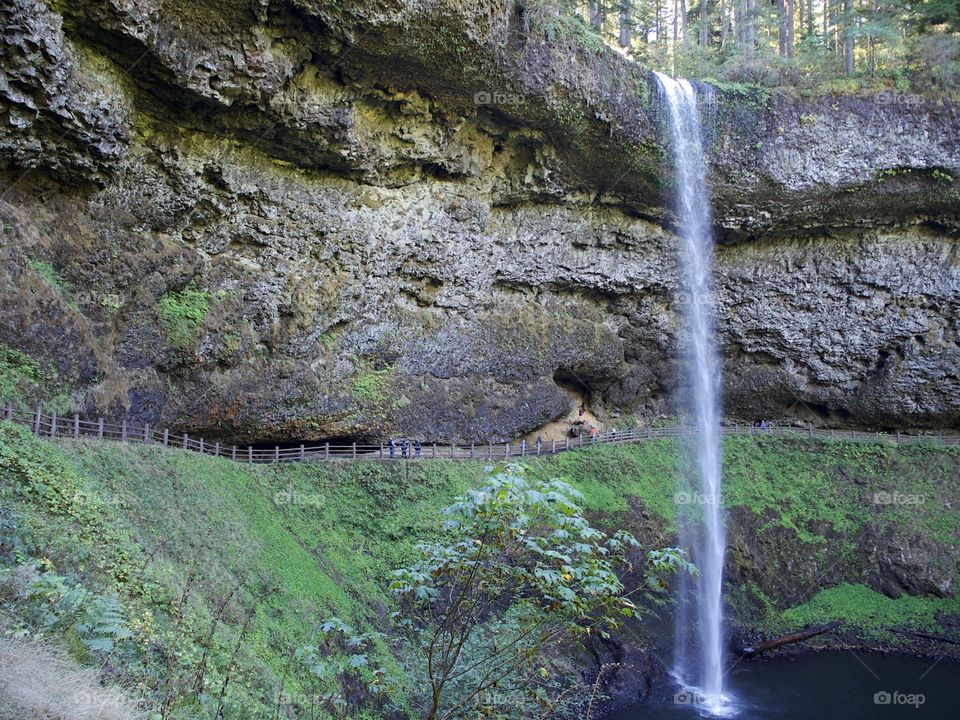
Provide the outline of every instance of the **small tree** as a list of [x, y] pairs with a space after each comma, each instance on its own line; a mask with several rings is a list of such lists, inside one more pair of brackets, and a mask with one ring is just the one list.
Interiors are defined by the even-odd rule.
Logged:
[[[447, 720], [468, 716], [494, 716], [504, 709], [516, 714], [516, 707], [495, 707], [505, 685], [525, 686], [517, 678], [549, 674], [543, 658], [547, 646], [596, 633], [606, 637], [608, 630], [641, 613], [631, 596], [638, 592], [659, 593], [666, 589], [665, 576], [677, 571], [695, 571], [682, 551], [671, 548], [641, 553], [638, 541], [625, 531], [610, 536], [588, 525], [578, 504], [583, 496], [560, 480], [529, 480], [521, 465], [494, 471], [485, 486], [464, 496], [447, 509], [442, 539], [417, 546], [423, 556], [411, 566], [398, 571], [391, 588], [402, 605], [395, 618], [424, 662], [423, 676], [428, 692], [424, 716], [429, 720]], [[643, 581], [639, 588], [627, 593], [616, 570], [632, 571], [635, 558], [643, 562]], [[540, 708], [539, 715], [545, 718], [568, 691], [554, 685], [552, 698], [541, 692], [531, 698]]]

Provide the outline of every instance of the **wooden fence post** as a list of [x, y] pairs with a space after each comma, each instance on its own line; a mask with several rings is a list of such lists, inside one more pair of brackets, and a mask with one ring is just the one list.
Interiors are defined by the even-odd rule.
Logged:
[[492, 458], [492, 442], [488, 442], [487, 460]]
[[9, 401], [6, 403], [5, 414], [5, 418], [9, 421], [13, 419], [13, 403]]
[[355, 440], [352, 444], [352, 458], [356, 460], [357, 454], [357, 446]]
[[569, 436], [565, 436], [564, 448], [565, 452], [569, 450]]
[[581, 432], [578, 436], [578, 446], [582, 448], [583, 444], [583, 437], [582, 430]]
[[305, 458], [305, 445], [301, 442], [300, 449], [299, 458], [302, 462]]
[[127, 421], [125, 417], [121, 422], [121, 442], [127, 442]]
[[199, 451], [202, 455], [205, 451], [205, 442], [204, 438], [201, 437], [199, 440]]
[[455, 448], [456, 447], [454, 442], [451, 442], [450, 449], [450, 459], [454, 458]]
[[510, 443], [506, 441], [505, 446], [505, 453], [504, 457], [506, 458], [510, 456]]
[[252, 445], [248, 445], [248, 452], [247, 454], [248, 458], [247, 462], [249, 463], [253, 463], [253, 450]]
[[550, 442], [552, 443], [551, 448], [551, 454], [556, 454], [557, 452], [557, 447], [556, 440], [554, 439]]
[[899, 430], [898, 430], [896, 434], [896, 444], [899, 445], [900, 445], [901, 441], [901, 434]]
[[437, 453], [437, 447], [436, 443], [432, 443], [432, 457], [436, 459]]
[[275, 445], [275, 449], [274, 458], [275, 463], [279, 463], [280, 456], [279, 447], [278, 445]]
[[379, 458], [383, 460], [384, 452], [384, 445], [382, 441], [379, 444]]
[[51, 439], [55, 438], [57, 429], [57, 415], [56, 411], [51, 411], [51, 419], [50, 430], [49, 435]]
[[164, 448], [168, 446], [169, 438], [169, 430], [165, 428], [163, 431], [163, 438], [162, 440]]
[[80, 435], [80, 420], [78, 414], [74, 414], [74, 437], [79, 439]]
[[329, 442], [325, 442], [324, 459], [329, 459], [330, 453], [330, 449]]
[[34, 435], [38, 436], [40, 435], [41, 417], [41, 408], [39, 404], [37, 404], [35, 409], [34, 424]]
[[237, 457], [237, 446], [233, 444], [231, 451], [231, 459], [232, 461], [236, 461]]
[[474, 458], [475, 449], [475, 445], [472, 441], [470, 448], [470, 458]]
[[145, 423], [143, 434], [143, 440], [145, 444], [150, 444], [150, 427], [149, 423]]
[[218, 458], [220, 454], [220, 444], [218, 441], [215, 443], [214, 454]]
[[104, 436], [104, 420], [101, 416], [98, 420], [98, 440], [103, 440]]
[[188, 449], [189, 438], [187, 433], [184, 433], [182, 439], [182, 443], [183, 449]]

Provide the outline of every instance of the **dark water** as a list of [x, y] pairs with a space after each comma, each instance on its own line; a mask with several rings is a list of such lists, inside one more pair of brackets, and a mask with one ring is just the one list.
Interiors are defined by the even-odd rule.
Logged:
[[[837, 651], [766, 661], [742, 661], [733, 668], [727, 678], [727, 686], [734, 699], [735, 717], [741, 720], [857, 720], [861, 719], [960, 720], [960, 664], [920, 660], [912, 658]], [[672, 694], [655, 698], [632, 709], [608, 716], [608, 720], [688, 719], [703, 717], [686, 695], [676, 698]]]

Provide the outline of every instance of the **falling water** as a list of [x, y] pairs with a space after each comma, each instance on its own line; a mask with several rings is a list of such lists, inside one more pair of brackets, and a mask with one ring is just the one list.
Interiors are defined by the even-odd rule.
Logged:
[[685, 494], [689, 509], [694, 511], [698, 522], [691, 538], [695, 561], [701, 573], [697, 580], [696, 608], [698, 625], [698, 652], [691, 669], [684, 653], [678, 653], [676, 674], [687, 685], [703, 710], [714, 715], [729, 715], [731, 705], [723, 689], [722, 649], [723, 644], [721, 587], [725, 542], [721, 500], [720, 373], [713, 326], [711, 269], [713, 249], [712, 216], [706, 181], [706, 169], [695, 88], [687, 81], [656, 73], [662, 97], [669, 109], [669, 124], [675, 160], [676, 188], [676, 214], [682, 233], [683, 299], [690, 412], [695, 424], [695, 455], [699, 492]]

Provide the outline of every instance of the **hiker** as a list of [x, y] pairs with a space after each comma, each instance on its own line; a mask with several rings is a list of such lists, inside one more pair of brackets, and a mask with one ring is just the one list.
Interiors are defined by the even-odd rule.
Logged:
[[536, 439], [536, 451], [538, 455], [541, 453], [541, 450], [543, 442], [542, 438], [539, 434]]
[[521, 441], [520, 446], [521, 456], [527, 455], [526, 454], [526, 443], [525, 439]]
[[401, 455], [404, 459], [408, 458], [408, 442], [405, 438], [401, 443]]
[[392, 437], [389, 441], [389, 456], [391, 459], [395, 459], [396, 448], [396, 444]]
[[579, 407], [578, 415], [579, 417], [583, 417], [585, 413], [585, 408], [582, 406]]
[[597, 441], [598, 431], [596, 427], [597, 426], [591, 426], [590, 431], [591, 443], [595, 443]]
[[422, 453], [422, 447], [420, 441], [416, 439], [414, 446], [414, 453], [416, 458], [420, 458]]

